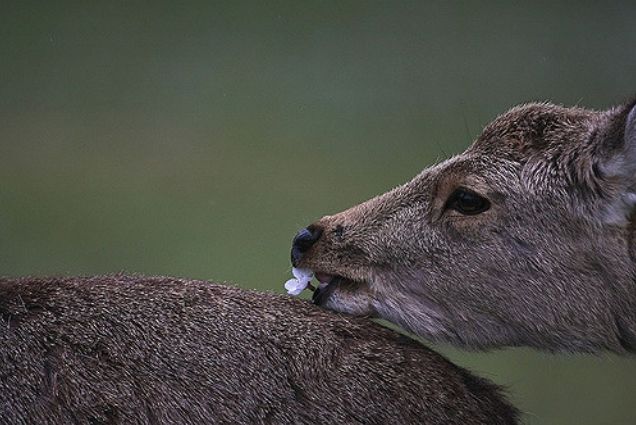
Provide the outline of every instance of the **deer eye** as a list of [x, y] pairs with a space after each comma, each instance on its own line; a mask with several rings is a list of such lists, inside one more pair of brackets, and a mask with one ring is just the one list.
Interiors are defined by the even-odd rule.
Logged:
[[453, 192], [446, 202], [446, 209], [450, 209], [455, 210], [464, 215], [476, 215], [490, 209], [490, 203], [487, 199], [476, 193], [465, 188], [460, 187]]

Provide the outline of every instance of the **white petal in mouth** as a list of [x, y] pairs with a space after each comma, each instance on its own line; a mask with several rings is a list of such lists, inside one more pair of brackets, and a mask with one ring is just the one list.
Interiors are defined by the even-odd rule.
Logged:
[[305, 289], [309, 286], [309, 282], [313, 279], [313, 273], [310, 269], [292, 268], [292, 273], [294, 276], [294, 278], [287, 281], [284, 286], [287, 291], [289, 295], [298, 296]]

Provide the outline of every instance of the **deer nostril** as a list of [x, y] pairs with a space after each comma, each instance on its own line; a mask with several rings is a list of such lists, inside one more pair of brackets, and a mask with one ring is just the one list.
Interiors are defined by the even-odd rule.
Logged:
[[315, 226], [309, 226], [309, 227], [301, 229], [294, 238], [292, 243], [291, 258], [292, 264], [295, 265], [299, 262], [303, 254], [311, 248], [318, 240], [322, 234], [322, 229]]
[[318, 239], [321, 235], [322, 231], [316, 228], [310, 228], [304, 228], [299, 231], [295, 237], [293, 241], [293, 245], [304, 251], [308, 250]]

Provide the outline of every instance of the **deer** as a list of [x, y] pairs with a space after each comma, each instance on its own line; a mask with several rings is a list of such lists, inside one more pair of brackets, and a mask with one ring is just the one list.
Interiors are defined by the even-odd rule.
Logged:
[[51, 278], [0, 278], [0, 356], [0, 423], [107, 423], [340, 423], [515, 424], [519, 414], [495, 385], [464, 370], [423, 345], [367, 319], [384, 318], [421, 337], [473, 349], [526, 345], [547, 351], [633, 353], [636, 349], [636, 303], [634, 230], [636, 194], [636, 101], [603, 111], [538, 103], [517, 106], [494, 120], [465, 152], [428, 168], [406, 184], [345, 211], [325, 217], [299, 231], [292, 242], [292, 266], [312, 270], [319, 283], [310, 302], [201, 281], [133, 275]]
[[602, 111], [544, 103], [529, 103], [516, 106], [489, 123], [465, 152], [432, 165], [405, 184], [344, 211], [323, 217], [297, 233], [292, 243], [291, 260], [295, 267], [312, 270], [320, 283], [312, 298], [315, 304], [337, 312], [385, 319], [422, 338], [475, 350], [514, 346], [527, 346], [550, 352], [612, 352], [620, 354], [636, 353], [636, 99]]
[[512, 425], [518, 423], [518, 412], [506, 399], [499, 387], [457, 366], [416, 341], [363, 318], [327, 311], [309, 302], [274, 293], [261, 293], [205, 281], [118, 274], [86, 277], [40, 277], [0, 278], [0, 423], [16, 425], [35, 424], [378, 424]]

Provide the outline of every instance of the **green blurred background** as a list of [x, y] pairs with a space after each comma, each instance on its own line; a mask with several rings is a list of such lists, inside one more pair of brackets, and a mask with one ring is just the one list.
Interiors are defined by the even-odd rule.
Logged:
[[[433, 161], [463, 150], [487, 122], [516, 103], [540, 99], [604, 109], [636, 93], [636, 7], [633, 3], [533, 2], [529, 4], [460, 2], [321, 1], [247, 2], [46, 2], [8, 1], [0, 5], [0, 273], [5, 275], [110, 273], [122, 270], [233, 282], [245, 287], [279, 291], [289, 275], [289, 245], [294, 232], [322, 215], [342, 210], [407, 180]], [[636, 424], [636, 358], [556, 356], [520, 349], [472, 354], [437, 346], [454, 361], [509, 387], [511, 397], [526, 413], [527, 424]]]

